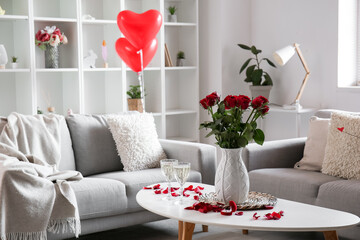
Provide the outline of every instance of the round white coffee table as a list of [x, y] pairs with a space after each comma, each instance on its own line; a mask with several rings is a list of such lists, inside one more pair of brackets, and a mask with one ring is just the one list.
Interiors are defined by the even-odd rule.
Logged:
[[[356, 215], [345, 212], [287, 200], [279, 199], [273, 210], [260, 210], [244, 211], [242, 216], [233, 215], [231, 216], [225, 216], [214, 212], [202, 213], [192, 210], [185, 210], [184, 208], [193, 204], [195, 200], [188, 198], [183, 205], [177, 205], [172, 202], [167, 202], [161, 199], [165, 196], [162, 194], [156, 195], [153, 190], [140, 190], [137, 195], [136, 199], [140, 206], [151, 212], [169, 218], [179, 220], [179, 240], [191, 240], [195, 224], [209, 225], [213, 225], [243, 229], [243, 233], [247, 234], [247, 230], [280, 231], [290, 231], [299, 232], [303, 231], [310, 232], [323, 232], [326, 240], [338, 240], [336, 230], [354, 226], [360, 222], [360, 218]], [[266, 220], [262, 217], [267, 213], [275, 211], [277, 212], [284, 211], [284, 216], [278, 220]], [[196, 183], [187, 183], [186, 186], [191, 184], [195, 186], [203, 186], [205, 189], [201, 192], [214, 192], [214, 186]], [[253, 220], [253, 215], [256, 211], [261, 217], [257, 220]], [[162, 183], [161, 186], [166, 187], [166, 183]]]

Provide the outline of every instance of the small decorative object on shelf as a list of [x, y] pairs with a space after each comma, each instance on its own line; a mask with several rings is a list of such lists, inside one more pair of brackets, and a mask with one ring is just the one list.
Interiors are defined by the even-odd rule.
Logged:
[[107, 41], [103, 40], [102, 47], [102, 55], [104, 62], [104, 68], [108, 68], [107, 57], [108, 53], [107, 55], [107, 49], [106, 42]]
[[[232, 200], [239, 204], [247, 201], [249, 190], [249, 179], [247, 170], [241, 156], [242, 150], [249, 142], [253, 140], [258, 144], [262, 145], [265, 138], [263, 131], [257, 127], [257, 119], [266, 115], [269, 110], [267, 98], [260, 96], [252, 100], [248, 96], [242, 95], [236, 96], [228, 95], [222, 102], [216, 91], [199, 101], [203, 108], [211, 115], [212, 121], [206, 121], [200, 124], [200, 129], [205, 128], [210, 128], [211, 132], [205, 136], [208, 137], [214, 134], [216, 140], [222, 151], [222, 159], [216, 170], [215, 183], [216, 194], [219, 200], [227, 204]], [[249, 110], [252, 110], [244, 122], [243, 115]], [[216, 111], [212, 110], [215, 105], [217, 107]]]
[[67, 114], [68, 116], [73, 115], [73, 111], [70, 107], [67, 112]]
[[68, 42], [67, 37], [63, 34], [65, 33], [61, 33], [60, 29], [55, 26], [49, 27], [51, 26], [47, 26], [43, 29], [37, 31], [35, 38], [35, 43], [40, 49], [45, 50], [45, 68], [59, 68], [59, 50], [58, 48], [60, 44], [67, 44]]
[[87, 15], [83, 15], [82, 18], [84, 20], [95, 20], [95, 18], [88, 14]]
[[43, 112], [38, 106], [37, 109], [37, 114], [43, 114]]
[[169, 22], [177, 22], [177, 15], [175, 15], [177, 9], [176, 6], [170, 6], [169, 5], [168, 10], [170, 14], [168, 17], [169, 17]]
[[18, 65], [18, 61], [17, 63], [18, 58], [14, 56], [12, 56], [12, 60], [11, 65], [12, 69], [16, 69]]
[[177, 57], [176, 66], [184, 66], [185, 54], [183, 51], [179, 51], [177, 54]]
[[130, 89], [127, 91], [127, 95], [130, 97], [127, 99], [128, 103], [128, 110], [131, 111], [137, 111], [141, 113], [143, 112], [143, 108], [141, 94], [141, 90], [140, 85], [130, 85]]
[[47, 108], [48, 112], [51, 113], [55, 113], [55, 107], [50, 106], [50, 107]]
[[[239, 73], [240, 75], [246, 68], [246, 77], [244, 80], [245, 82], [252, 83], [252, 86], [250, 86], [250, 90], [253, 98], [261, 95], [267, 98], [269, 98], [271, 87], [272, 89], [273, 82], [269, 74], [260, 67], [261, 62], [265, 61], [272, 67], [276, 68], [275, 64], [266, 58], [259, 59], [258, 54], [262, 52], [262, 50], [258, 49], [254, 46], [249, 47], [249, 46], [242, 44], [237, 44], [241, 48], [250, 51], [254, 56], [254, 57], [247, 59], [242, 66]], [[255, 64], [248, 66], [252, 60], [255, 60]]]
[[83, 67], [86, 68], [96, 68], [95, 64], [97, 57], [97, 56], [93, 50], [91, 48], [88, 52], [88, 55], [84, 57], [83, 63]]
[[5, 48], [4, 45], [0, 44], [0, 69], [5, 69], [6, 67], [6, 65], [8, 61], [7, 53]]
[[166, 42], [165, 44], [165, 52], [164, 50], [165, 54], [165, 66], [168, 67], [173, 67], [173, 64], [171, 58], [170, 53], [168, 49]]
[[5, 12], [7, 12], [3, 9], [2, 8], [0, 5], [0, 15], [5, 15]]

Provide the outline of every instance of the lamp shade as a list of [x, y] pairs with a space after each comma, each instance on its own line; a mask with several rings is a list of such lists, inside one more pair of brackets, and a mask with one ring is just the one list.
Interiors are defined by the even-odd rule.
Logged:
[[5, 47], [3, 46], [5, 45], [0, 44], [0, 68], [5, 68], [6, 63], [7, 65], [8, 59]]
[[295, 51], [295, 47], [290, 45], [276, 51], [273, 55], [274, 60], [281, 66], [285, 65], [292, 56], [294, 55]]

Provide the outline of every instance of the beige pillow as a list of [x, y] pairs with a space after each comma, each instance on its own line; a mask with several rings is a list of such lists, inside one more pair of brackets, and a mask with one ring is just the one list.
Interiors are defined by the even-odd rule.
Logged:
[[328, 175], [350, 179], [360, 179], [360, 116], [343, 113], [337, 113], [332, 113], [325, 152], [325, 156], [321, 172]]
[[124, 171], [135, 171], [152, 168], [160, 167], [160, 159], [166, 159], [167, 157], [159, 141], [153, 116], [149, 113], [142, 113], [140, 114], [133, 114], [111, 115], [107, 116], [106, 119], [113, 137], [115, 141], [118, 153], [124, 166]]
[[307, 138], [305, 145], [303, 157], [300, 161], [296, 163], [294, 167], [298, 169], [314, 171], [320, 171], [322, 167], [323, 162], [325, 153], [325, 149], [327, 140], [327, 136], [329, 127], [330, 119], [319, 118], [314, 116], [310, 118], [309, 127]]

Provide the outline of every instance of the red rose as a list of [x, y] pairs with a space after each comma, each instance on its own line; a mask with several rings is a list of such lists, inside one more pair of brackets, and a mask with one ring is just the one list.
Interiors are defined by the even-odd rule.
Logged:
[[236, 107], [237, 101], [237, 97], [232, 95], [228, 95], [224, 100], [225, 105], [225, 109], [228, 109]]
[[210, 95], [206, 96], [207, 101], [208, 105], [209, 106], [213, 106], [219, 102], [220, 100], [220, 98], [216, 92], [211, 93]]
[[251, 99], [247, 96], [243, 95], [239, 95], [237, 98], [237, 107], [242, 107], [240, 108], [244, 110], [248, 108], [251, 101]]
[[263, 104], [268, 103], [268, 99], [262, 96], [260, 96], [256, 97], [255, 99], [253, 99], [251, 104], [254, 109], [256, 109], [262, 106]]
[[206, 98], [205, 98], [201, 100], [200, 99], [200, 103], [204, 109], [208, 109], [209, 106]]
[[61, 32], [59, 28], [56, 28], [54, 32], [51, 34], [59, 35], [60, 37], [61, 33]]
[[36, 34], [36, 36], [35, 34], [36, 39], [40, 41], [41, 31], [40, 29]]
[[49, 41], [50, 39], [50, 35], [48, 33], [45, 33], [41, 34], [39, 41], [40, 40], [42, 42]]
[[266, 105], [262, 107], [260, 111], [262, 114], [263, 115], [264, 115], [269, 111], [269, 107]]

